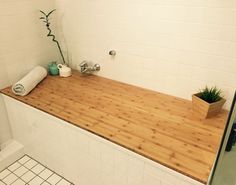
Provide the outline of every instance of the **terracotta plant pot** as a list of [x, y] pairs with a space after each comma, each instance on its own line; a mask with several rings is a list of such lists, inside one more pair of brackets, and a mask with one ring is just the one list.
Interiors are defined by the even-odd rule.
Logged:
[[195, 114], [202, 118], [207, 118], [215, 116], [216, 114], [220, 112], [223, 106], [226, 101], [224, 98], [218, 101], [213, 103], [209, 103], [205, 101], [200, 98], [199, 99], [200, 93], [197, 93], [192, 95], [192, 105], [194, 114]]

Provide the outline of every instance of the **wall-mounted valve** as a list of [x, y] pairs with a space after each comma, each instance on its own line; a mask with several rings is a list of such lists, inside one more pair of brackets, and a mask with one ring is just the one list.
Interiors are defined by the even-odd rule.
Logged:
[[114, 56], [116, 55], [116, 51], [115, 50], [111, 50], [110, 52], [109, 50], [109, 55]]
[[92, 62], [86, 61], [87, 60], [83, 61], [83, 62], [79, 64], [80, 70], [79, 68], [80, 73], [85, 74], [92, 74], [93, 72], [100, 71], [100, 67], [101, 68], [99, 64], [94, 64], [93, 66]]

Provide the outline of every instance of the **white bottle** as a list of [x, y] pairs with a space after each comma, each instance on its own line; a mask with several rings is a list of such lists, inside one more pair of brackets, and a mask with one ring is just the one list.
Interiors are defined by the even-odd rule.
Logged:
[[59, 75], [62, 77], [67, 77], [71, 76], [71, 72], [72, 74], [71, 70], [72, 69], [66, 66], [66, 65], [58, 64], [57, 66], [59, 70]]

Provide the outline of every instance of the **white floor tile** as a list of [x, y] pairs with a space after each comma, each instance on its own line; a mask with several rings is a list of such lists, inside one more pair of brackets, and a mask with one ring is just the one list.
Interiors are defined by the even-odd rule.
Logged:
[[24, 157], [20, 159], [14, 163], [4, 170], [0, 172], [0, 185], [74, 185], [62, 177], [42, 165], [33, 159], [28, 156], [24, 156]]
[[56, 174], [55, 173], [47, 179], [47, 183], [48, 182], [53, 185], [54, 185], [59, 182], [62, 178]]
[[17, 180], [18, 177], [15, 175], [11, 173], [11, 174], [7, 176], [7, 177], [3, 179], [3, 182], [7, 184], [8, 185], [12, 184], [13, 182]]
[[46, 180], [54, 173], [48, 169], [46, 169], [40, 173], [39, 176], [45, 180]]
[[22, 179], [23, 180], [28, 183], [30, 181], [36, 176], [33, 172], [29, 171], [21, 177]]
[[14, 171], [20, 167], [22, 165], [20, 163], [16, 162], [7, 168], [9, 169], [9, 170], [13, 172]]
[[15, 181], [12, 185], [25, 185], [26, 183], [20, 179], [19, 179]]
[[22, 157], [20, 160], [17, 161], [22, 164], [23, 164], [30, 160], [31, 159], [27, 156]]
[[2, 180], [3, 179], [11, 173], [8, 169], [3, 170], [0, 174], [0, 180]]
[[31, 171], [32, 171], [37, 174], [41, 173], [45, 168], [45, 167], [40, 164], [37, 164], [36, 166], [31, 169]]
[[41, 178], [37, 176], [29, 182], [29, 185], [40, 185], [44, 180]]
[[63, 179], [56, 185], [70, 185], [71, 183], [67, 181], [64, 179]]
[[32, 159], [28, 161], [23, 165], [26, 167], [29, 169], [30, 169], [37, 165], [38, 163], [34, 160]]
[[15, 174], [19, 177], [20, 177], [26, 173], [28, 171], [30, 171], [28, 169], [23, 166], [21, 166], [21, 167], [14, 171], [14, 175]]

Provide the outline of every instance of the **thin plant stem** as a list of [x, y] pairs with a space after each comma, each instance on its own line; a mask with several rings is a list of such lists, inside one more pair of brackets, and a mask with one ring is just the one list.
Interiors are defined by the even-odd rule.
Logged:
[[48, 32], [47, 37], [52, 37], [52, 41], [56, 43], [60, 53], [63, 63], [66, 64], [65, 59], [64, 57], [59, 43], [56, 39], [55, 35], [53, 34], [52, 33], [52, 29], [51, 31], [50, 25], [51, 23], [49, 21], [49, 17], [55, 10], [55, 9], [51, 11], [47, 14], [44, 12], [40, 10], [40, 11], [43, 15], [44, 16], [39, 18], [43, 20], [43, 22], [45, 22]]

